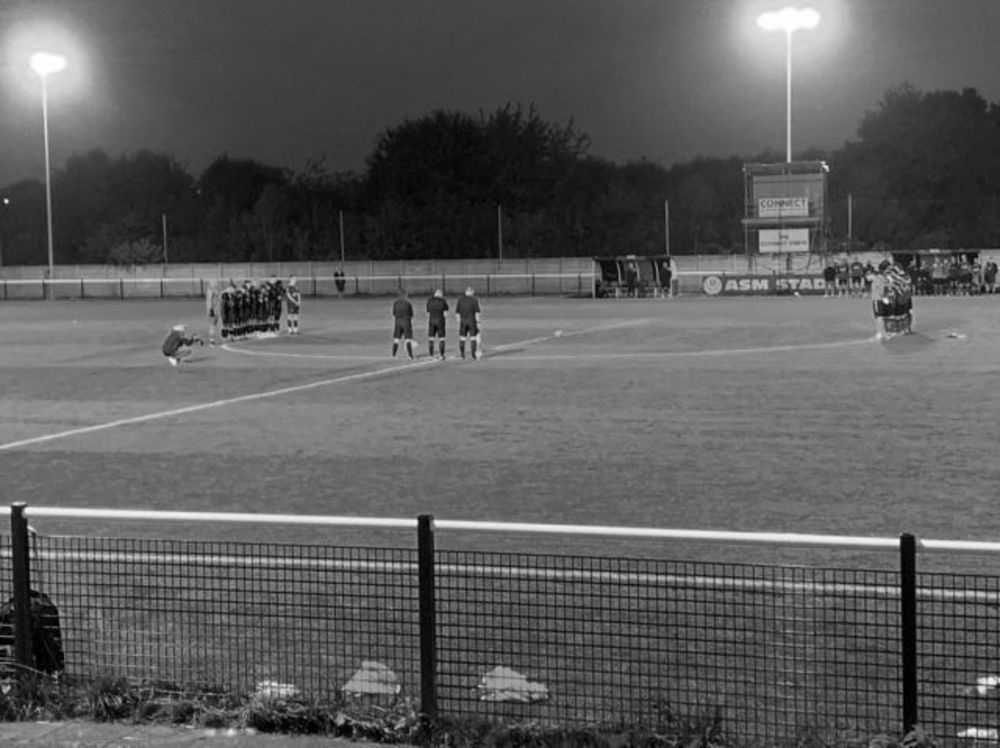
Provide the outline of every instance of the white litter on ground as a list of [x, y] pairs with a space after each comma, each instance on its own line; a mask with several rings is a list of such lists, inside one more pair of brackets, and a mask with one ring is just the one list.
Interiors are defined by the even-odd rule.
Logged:
[[257, 683], [255, 692], [252, 699], [259, 704], [271, 704], [275, 702], [293, 698], [299, 695], [299, 690], [294, 684], [286, 683], [282, 683], [270, 680], [266, 680]]
[[504, 666], [499, 666], [482, 676], [477, 687], [481, 701], [531, 703], [548, 699], [549, 695], [548, 688], [542, 683], [529, 681], [525, 675]]
[[998, 729], [990, 728], [970, 727], [957, 733], [957, 737], [967, 739], [998, 741]]
[[360, 668], [354, 673], [350, 679], [342, 688], [342, 692], [354, 695], [394, 695], [400, 693], [402, 686], [396, 674], [387, 666], [376, 661], [363, 661]]
[[967, 693], [974, 693], [980, 696], [987, 696], [1000, 685], [1000, 676], [994, 675], [988, 675], [977, 678], [973, 687], [967, 689]]

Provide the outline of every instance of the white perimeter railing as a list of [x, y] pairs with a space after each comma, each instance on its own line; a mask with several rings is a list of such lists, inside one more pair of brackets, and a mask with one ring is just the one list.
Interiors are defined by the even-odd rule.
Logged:
[[[431, 526], [434, 531], [457, 531], [493, 533], [555, 535], [628, 539], [693, 541], [748, 545], [785, 546], [896, 552], [900, 548], [900, 537], [871, 537], [798, 533], [692, 530], [616, 526], [451, 520], [431, 518]], [[23, 514], [28, 520], [46, 518], [132, 521], [296, 525], [355, 527], [383, 529], [418, 530], [418, 518], [387, 518], [323, 515], [274, 514], [111, 509], [24, 506]], [[925, 553], [959, 553], [1000, 554], [1000, 542], [927, 539], [916, 538], [916, 550]]]
[[[430, 295], [437, 287], [449, 294], [459, 294], [469, 285], [482, 295], [534, 295], [567, 294], [593, 297], [596, 293], [596, 281], [600, 276], [591, 271], [571, 273], [451, 273], [412, 275], [350, 275], [339, 278], [331, 276], [297, 276], [297, 286], [305, 297], [323, 297], [343, 295], [390, 295], [403, 288], [409, 293]], [[0, 300], [69, 299], [132, 299], [204, 297], [211, 282], [227, 283], [231, 277], [164, 277], [142, 278], [124, 276], [117, 278], [31, 279], [0, 279]], [[236, 276], [231, 279], [238, 284], [248, 279]], [[266, 280], [274, 276], [258, 276], [258, 279]]]

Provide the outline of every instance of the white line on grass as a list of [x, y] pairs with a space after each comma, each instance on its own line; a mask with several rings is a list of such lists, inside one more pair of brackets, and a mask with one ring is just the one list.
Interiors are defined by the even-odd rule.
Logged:
[[234, 348], [229, 343], [219, 346], [223, 350], [233, 353], [250, 356], [263, 356], [341, 361], [383, 361], [385, 356], [361, 355], [313, 354], [276, 351], [248, 350], [241, 348]]
[[509, 360], [529, 361], [596, 359], [618, 360], [632, 358], [680, 358], [753, 354], [836, 348], [877, 342], [874, 337], [869, 338], [820, 343], [791, 344], [750, 348], [732, 348], [696, 351], [654, 351], [619, 353], [607, 353], [540, 354], [519, 356]]
[[61, 439], [110, 429], [122, 426], [132, 425], [245, 402], [275, 397], [331, 385], [360, 380], [434, 364], [437, 360], [428, 358], [410, 363], [301, 384], [264, 392], [251, 394], [204, 403], [128, 418], [21, 440], [0, 445], [0, 451], [5, 451]]

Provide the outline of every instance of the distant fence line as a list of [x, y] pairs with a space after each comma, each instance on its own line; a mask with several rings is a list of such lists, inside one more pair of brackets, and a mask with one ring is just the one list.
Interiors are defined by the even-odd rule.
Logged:
[[[297, 287], [305, 297], [362, 296], [392, 295], [404, 288], [409, 294], [430, 295], [438, 288], [449, 294], [459, 294], [469, 285], [481, 295], [557, 295], [594, 296], [596, 292], [595, 275], [588, 273], [393, 275], [371, 276], [297, 276]], [[211, 281], [227, 283], [229, 278], [202, 277], [182, 278], [175, 277], [139, 278], [122, 276], [115, 278], [97, 278], [10, 280], [0, 280], [0, 300], [83, 299], [142, 299], [203, 298]]]
[[[263, 679], [293, 684], [308, 699], [333, 699], [363, 662], [382, 662], [398, 681], [397, 693], [418, 699], [422, 713], [563, 725], [652, 725], [717, 709], [728, 736], [776, 742], [811, 733], [836, 743], [885, 732], [902, 734], [918, 723], [936, 737], [997, 728], [994, 673], [1000, 673], [1000, 576], [919, 573], [916, 556], [927, 553], [1000, 554], [1000, 543], [920, 540], [909, 534], [891, 538], [450, 521], [423, 515], [415, 519], [71, 509], [12, 505], [9, 538], [0, 537], [0, 556], [11, 565], [0, 592], [13, 601], [13, 625], [0, 636], [12, 641], [16, 665], [34, 665], [29, 598], [33, 589], [46, 593], [58, 607], [67, 676], [84, 680], [108, 676], [246, 693]], [[633, 558], [449, 550], [436, 547], [437, 537], [462, 532], [653, 540], [876, 552], [899, 560], [895, 569], [866, 570]], [[28, 530], [49, 518], [112, 521], [287, 524], [400, 531], [414, 540], [405, 548], [53, 536]], [[486, 676], [500, 666], [507, 668], [505, 692], [486, 694]], [[518, 691], [515, 670], [532, 689]]]

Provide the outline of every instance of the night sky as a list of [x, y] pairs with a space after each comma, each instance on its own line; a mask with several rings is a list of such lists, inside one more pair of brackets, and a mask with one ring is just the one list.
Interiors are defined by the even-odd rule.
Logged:
[[[753, 0], [0, 0], [0, 101], [0, 185], [44, 174], [40, 81], [26, 59], [39, 46], [67, 55], [70, 68], [48, 80], [52, 168], [59, 168], [72, 153], [99, 147], [114, 157], [144, 148], [174, 156], [196, 175], [221, 152], [299, 171], [309, 159], [323, 157], [330, 171], [361, 171], [380, 131], [439, 109], [487, 113], [509, 102], [535, 105], [542, 118], [561, 123], [570, 120], [592, 139], [591, 154], [620, 163], [645, 158], [666, 166], [701, 156], [753, 156], [766, 149], [785, 153], [785, 46], [783, 33], [759, 30], [755, 17], [784, 3]], [[990, 101], [1000, 100], [1000, 0], [817, 0], [807, 4], [823, 14], [819, 29], [797, 33], [793, 45], [793, 148], [837, 148], [852, 138], [865, 111], [875, 110], [886, 89], [908, 82], [922, 90], [975, 88]]]

